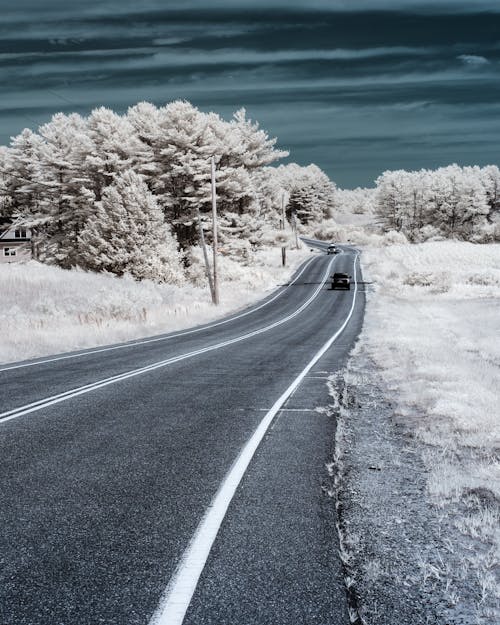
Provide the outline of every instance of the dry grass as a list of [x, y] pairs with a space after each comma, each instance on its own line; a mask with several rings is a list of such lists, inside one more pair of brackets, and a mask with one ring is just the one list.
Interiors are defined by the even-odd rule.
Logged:
[[288, 268], [282, 269], [280, 249], [260, 251], [253, 260], [252, 266], [245, 266], [228, 259], [221, 258], [221, 305], [216, 309], [211, 303], [208, 289], [204, 286], [182, 286], [160, 285], [147, 281], [137, 282], [128, 277], [119, 278], [109, 275], [73, 270], [69, 271], [36, 263], [0, 265], [0, 289], [2, 305], [0, 311], [0, 363], [129, 340], [180, 329], [209, 321], [254, 302], [279, 284], [287, 280], [292, 271], [309, 253], [302, 250], [288, 252]]
[[[499, 622], [500, 582], [499, 576], [500, 558], [500, 382], [500, 244], [478, 245], [448, 241], [367, 249], [362, 258], [366, 278], [377, 283], [367, 310], [363, 337], [370, 354], [380, 367], [397, 407], [397, 418], [412, 428], [425, 449], [423, 456], [429, 471], [428, 494], [431, 501], [443, 510], [443, 519], [454, 522], [463, 535], [463, 575], [469, 576], [478, 588], [476, 608], [478, 623]], [[441, 572], [427, 570], [423, 563], [424, 577], [436, 574], [451, 578], [459, 572], [447, 570], [445, 562]]]

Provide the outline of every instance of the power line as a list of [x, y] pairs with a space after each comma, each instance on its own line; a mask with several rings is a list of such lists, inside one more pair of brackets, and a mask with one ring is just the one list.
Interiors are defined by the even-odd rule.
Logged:
[[82, 106], [77, 103], [65, 97], [50, 89], [46, 88], [45, 91], [57, 97], [61, 100], [69, 104], [79, 107]]

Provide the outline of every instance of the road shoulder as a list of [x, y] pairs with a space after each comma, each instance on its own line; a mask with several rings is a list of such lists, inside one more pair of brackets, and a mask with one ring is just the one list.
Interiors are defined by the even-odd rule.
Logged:
[[392, 396], [380, 377], [380, 372], [359, 343], [345, 370], [331, 378], [330, 385], [334, 403], [332, 407], [337, 417], [335, 472], [337, 506], [339, 510], [341, 545], [352, 595], [356, 604], [359, 623], [374, 625], [414, 625], [420, 623], [467, 625], [478, 622], [472, 608], [476, 604], [475, 590], [459, 572], [464, 569], [460, 554], [463, 540], [455, 525], [430, 503], [426, 491], [428, 473], [422, 458], [425, 445], [415, 437], [408, 425], [399, 418], [396, 406], [388, 398]]

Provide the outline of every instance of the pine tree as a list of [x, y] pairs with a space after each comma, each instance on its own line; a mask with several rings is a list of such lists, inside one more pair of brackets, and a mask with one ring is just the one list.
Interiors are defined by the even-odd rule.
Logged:
[[203, 223], [211, 210], [211, 194], [210, 159], [213, 154], [217, 162], [217, 202], [221, 223], [222, 242], [230, 246], [223, 233], [243, 233], [251, 221], [246, 213], [254, 217], [257, 211], [255, 189], [251, 182], [249, 173], [287, 154], [275, 149], [275, 139], [271, 139], [257, 124], [246, 119], [244, 111], [239, 111], [229, 123], [214, 113], [204, 114], [186, 101], [175, 101], [159, 109], [143, 103], [129, 110], [128, 116], [140, 139], [152, 150], [154, 163], [148, 167], [148, 183], [155, 194], [168, 222], [172, 227], [183, 249], [198, 244], [197, 212], [201, 212]]
[[141, 104], [140, 109], [129, 111], [133, 124], [140, 129], [141, 140], [146, 141], [154, 156], [155, 166], [150, 168], [148, 180], [151, 187], [165, 216], [166, 222], [170, 224], [181, 246], [185, 249], [197, 242], [198, 234], [194, 201], [199, 202], [197, 177], [205, 170], [210, 171], [209, 157], [210, 149], [205, 155], [206, 141], [205, 132], [207, 124], [205, 115], [186, 101], [175, 101], [155, 111]]
[[13, 200], [11, 184], [11, 180], [14, 174], [12, 167], [12, 161], [11, 150], [5, 146], [0, 146], [0, 219], [11, 218], [13, 211]]
[[32, 222], [37, 217], [39, 203], [47, 186], [43, 184], [43, 177], [40, 162], [40, 152], [43, 142], [40, 136], [28, 129], [24, 129], [21, 133], [12, 139], [11, 145], [6, 155], [3, 166], [5, 170], [4, 179], [4, 187], [5, 193], [8, 197], [12, 215], [19, 218], [30, 217]]
[[294, 164], [278, 168], [283, 179], [284, 186], [289, 191], [289, 200], [286, 212], [289, 218], [293, 213], [301, 224], [318, 223], [331, 216], [335, 206], [335, 195], [336, 189], [335, 185], [321, 169], [313, 164], [306, 167], [301, 167]]
[[92, 182], [92, 190], [97, 201], [101, 200], [104, 189], [113, 182], [114, 176], [128, 169], [133, 168], [140, 173], [141, 165], [151, 160], [152, 150], [140, 140], [132, 123], [125, 117], [118, 115], [111, 110], [104, 107], [100, 107], [92, 111], [87, 121], [87, 132], [92, 145], [91, 149], [85, 159], [85, 167], [88, 176]]
[[43, 237], [40, 254], [43, 260], [68, 268], [75, 266], [79, 257], [78, 237], [88, 217], [93, 210], [94, 194], [91, 189], [91, 180], [84, 168], [83, 164], [92, 147], [87, 132], [86, 120], [76, 114], [66, 115], [59, 113], [38, 130], [43, 141], [39, 151], [39, 164], [45, 187], [41, 188], [38, 214], [43, 225]]
[[80, 257], [80, 265], [85, 268], [97, 271], [107, 271], [120, 276], [128, 273], [137, 279], [149, 279], [159, 282], [178, 284], [183, 281], [181, 259], [176, 242], [164, 220], [157, 202], [140, 175], [130, 169], [115, 177], [114, 182], [104, 190], [102, 200], [96, 203], [95, 217], [88, 222], [79, 237]]

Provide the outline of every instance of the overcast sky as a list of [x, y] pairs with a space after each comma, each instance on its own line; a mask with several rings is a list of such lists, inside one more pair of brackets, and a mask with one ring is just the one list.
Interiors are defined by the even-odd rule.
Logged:
[[27, 126], [35, 128], [59, 110], [85, 113], [102, 104], [122, 112], [137, 101], [146, 100], [161, 104], [176, 98], [188, 99], [204, 110], [216, 110], [226, 117], [243, 105], [291, 154], [291, 159], [304, 165], [314, 161], [342, 186], [370, 185], [384, 169], [432, 167], [457, 162], [461, 164], [499, 164], [500, 124], [500, 0], [397, 0], [182, 0], [19, 0], [3, 7], [0, 25], [0, 144]]

